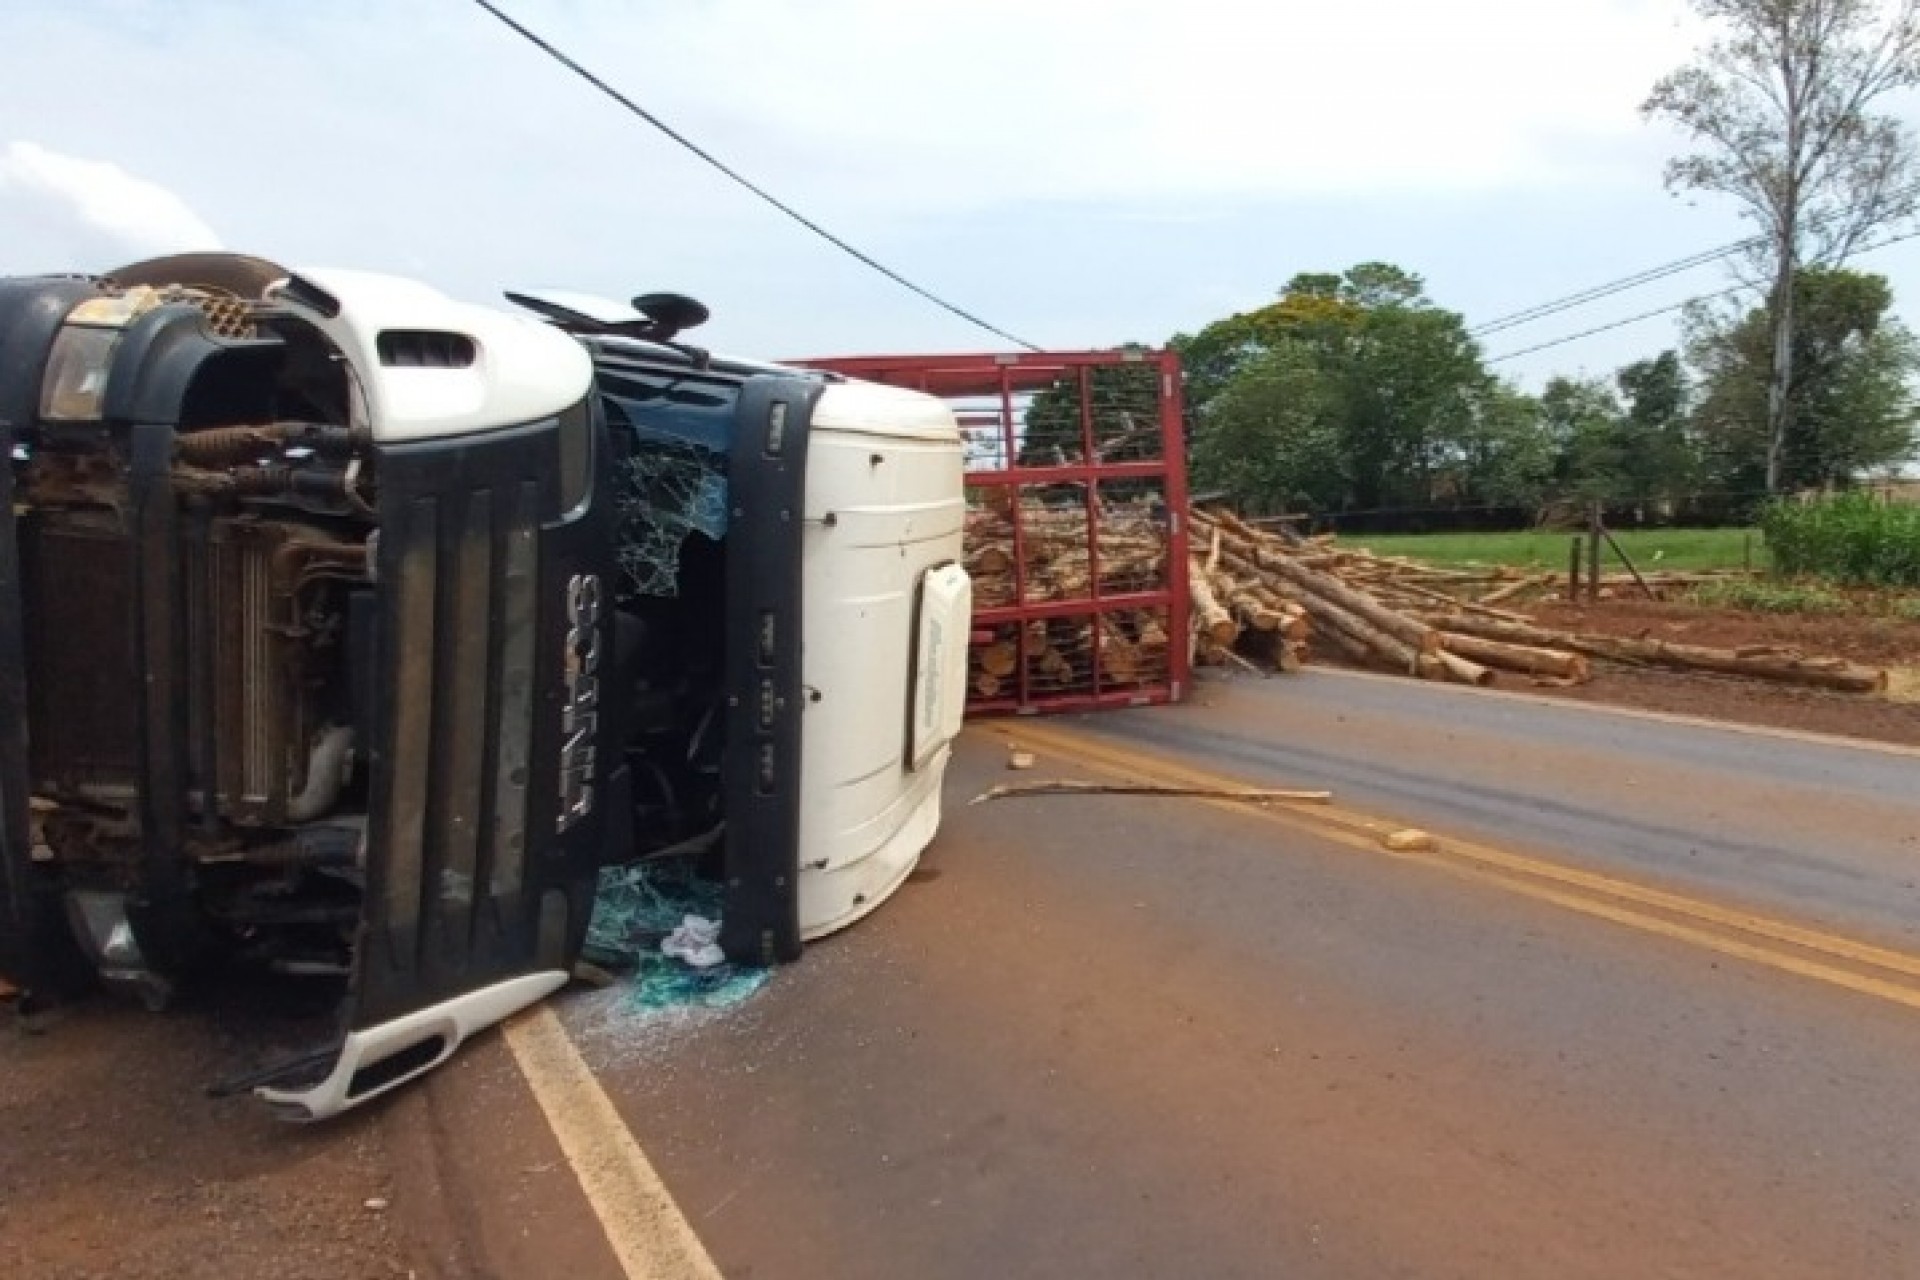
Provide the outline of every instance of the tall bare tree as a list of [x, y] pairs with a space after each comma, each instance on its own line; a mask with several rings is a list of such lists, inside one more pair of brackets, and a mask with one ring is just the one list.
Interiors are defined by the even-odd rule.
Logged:
[[1698, 14], [1721, 25], [1724, 34], [1701, 51], [1694, 62], [1660, 80], [1643, 106], [1645, 114], [1678, 125], [1700, 143], [1700, 151], [1668, 163], [1668, 188], [1730, 195], [1760, 228], [1748, 255], [1758, 282], [1767, 288], [1773, 358], [1767, 398], [1767, 486], [1776, 491], [1795, 402], [1794, 356], [1794, 276], [1802, 267], [1840, 265], [1873, 233], [1912, 219], [1920, 202], [1913, 135], [1898, 119], [1872, 110], [1887, 94], [1920, 84], [1920, 0], [1689, 0]]

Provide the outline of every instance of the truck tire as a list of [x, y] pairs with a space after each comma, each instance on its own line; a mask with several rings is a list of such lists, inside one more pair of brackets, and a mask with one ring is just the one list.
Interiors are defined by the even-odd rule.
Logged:
[[121, 287], [174, 285], [224, 293], [247, 299], [259, 299], [267, 286], [290, 275], [287, 269], [267, 260], [247, 255], [228, 253], [202, 252], [171, 255], [144, 260], [107, 272], [106, 277]]

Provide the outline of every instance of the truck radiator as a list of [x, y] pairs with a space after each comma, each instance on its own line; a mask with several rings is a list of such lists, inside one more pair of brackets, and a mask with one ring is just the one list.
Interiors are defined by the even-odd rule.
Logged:
[[[183, 531], [179, 562], [186, 644], [179, 679], [186, 691], [188, 792], [200, 809], [210, 778], [219, 814], [243, 826], [283, 825], [304, 777], [315, 722], [287, 583], [276, 581], [276, 562], [300, 533], [296, 526], [242, 522], [222, 522]], [[132, 557], [125, 533], [107, 512], [52, 512], [33, 521], [24, 548], [28, 640], [32, 771], [36, 787], [113, 802], [131, 800], [139, 789], [140, 690], [134, 646]]]
[[181, 559], [187, 633], [188, 740], [195, 788], [202, 788], [209, 773], [215, 778], [218, 809], [228, 820], [245, 825], [282, 825], [288, 820], [288, 801], [301, 787], [314, 725], [299, 683], [304, 679], [301, 648], [288, 634], [294, 621], [289, 585], [275, 581], [275, 559], [289, 543], [291, 530], [282, 525], [222, 523], [202, 532], [187, 531]]

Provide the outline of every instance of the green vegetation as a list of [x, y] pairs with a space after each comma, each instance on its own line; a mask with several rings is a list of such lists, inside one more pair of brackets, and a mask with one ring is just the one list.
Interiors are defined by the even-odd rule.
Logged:
[[1860, 611], [1859, 603], [1849, 597], [1817, 584], [1760, 579], [1736, 579], [1705, 584], [1688, 593], [1689, 602], [1703, 607], [1767, 613], [1812, 614], [1846, 614]]
[[1890, 593], [1883, 590], [1856, 589], [1844, 592], [1816, 581], [1768, 579], [1735, 579], [1701, 585], [1687, 595], [1688, 602], [1704, 607], [1760, 613], [1844, 616], [1920, 622], [1920, 596]]
[[[1416, 535], [1357, 535], [1342, 538], [1340, 544], [1447, 565], [1506, 565], [1564, 572], [1568, 562], [1571, 532], [1517, 532]], [[1614, 536], [1642, 571], [1671, 570], [1690, 571], [1745, 568], [1749, 544], [1756, 569], [1767, 567], [1761, 539], [1749, 529], [1666, 529], [1615, 532]], [[1611, 571], [1619, 566], [1609, 550], [1604, 567]]]
[[[1766, 304], [1690, 312], [1685, 349], [1636, 361], [1603, 378], [1551, 377], [1535, 396], [1501, 379], [1463, 317], [1431, 300], [1421, 277], [1391, 264], [1361, 263], [1340, 274], [1298, 274], [1271, 303], [1172, 339], [1185, 368], [1193, 483], [1254, 514], [1289, 512], [1382, 521], [1440, 510], [1538, 518], [1599, 506], [1619, 525], [1650, 518], [1703, 525], [1744, 522], [1766, 492], [1851, 483], [1854, 477], [1908, 457], [1918, 443], [1920, 342], [1900, 324], [1886, 278], [1837, 268], [1806, 266], [1794, 278], [1795, 376], [1790, 419], [1777, 440], [1769, 434], [1773, 318]], [[1043, 394], [1030, 412], [1023, 461], [1042, 462], [1077, 449], [1078, 421]], [[1115, 381], [1095, 390], [1115, 397], [1124, 390]]]
[[1786, 575], [1817, 575], [1850, 585], [1920, 587], [1920, 505], [1884, 503], [1862, 494], [1841, 494], [1814, 502], [1774, 502], [1763, 512], [1762, 526], [1775, 568]]

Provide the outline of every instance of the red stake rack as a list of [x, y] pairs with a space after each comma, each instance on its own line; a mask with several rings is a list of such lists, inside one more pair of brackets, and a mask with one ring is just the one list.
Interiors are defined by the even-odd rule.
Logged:
[[[1171, 351], [1127, 351], [848, 357], [798, 361], [802, 365], [940, 396], [952, 406], [963, 430], [967, 448], [968, 560], [976, 575], [974, 637], [976, 658], [989, 646], [1004, 663], [1010, 642], [1017, 659], [1006, 677], [980, 678], [970, 690], [969, 711], [1033, 713], [1177, 701], [1190, 680], [1187, 497], [1178, 358]], [[981, 572], [982, 553], [992, 556], [997, 572]]]

